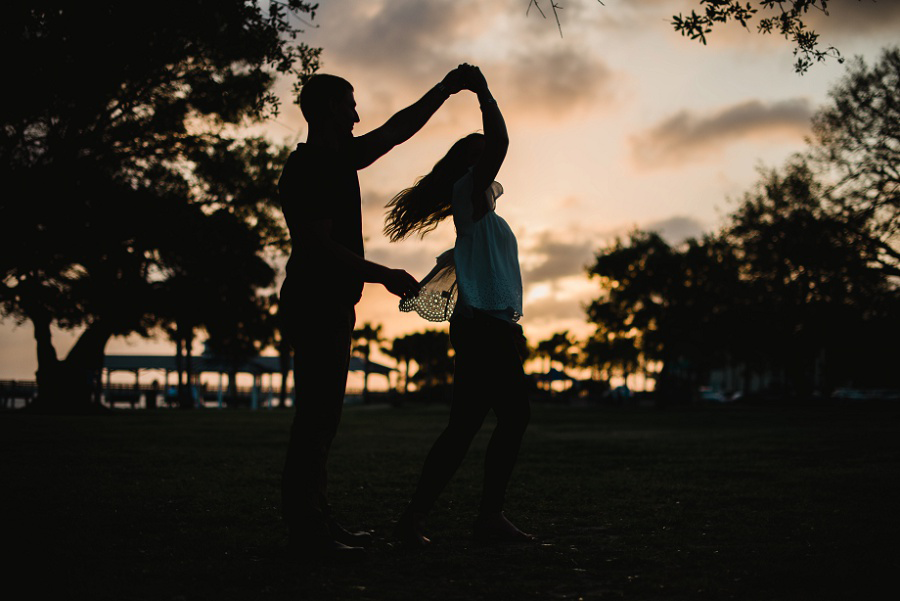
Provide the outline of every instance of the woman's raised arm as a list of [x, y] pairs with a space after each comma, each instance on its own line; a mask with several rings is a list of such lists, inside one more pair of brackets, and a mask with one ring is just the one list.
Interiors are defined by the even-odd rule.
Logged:
[[485, 138], [485, 147], [480, 157], [473, 168], [473, 201], [476, 212], [479, 216], [488, 210], [480, 210], [485, 202], [485, 192], [495, 179], [504, 160], [509, 146], [509, 139], [505, 121], [499, 108], [489, 89], [485, 78], [479, 68], [474, 68], [470, 74], [471, 80], [467, 87], [477, 94], [482, 114], [482, 120]]

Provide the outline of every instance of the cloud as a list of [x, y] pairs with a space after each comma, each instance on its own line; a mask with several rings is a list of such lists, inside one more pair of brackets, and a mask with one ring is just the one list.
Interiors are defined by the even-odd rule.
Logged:
[[674, 216], [669, 218], [645, 224], [641, 229], [648, 231], [653, 231], [658, 233], [671, 245], [677, 245], [691, 238], [700, 239], [709, 229], [704, 223], [694, 217], [686, 216]]
[[531, 243], [520, 243], [523, 271], [523, 279], [526, 287], [556, 281], [573, 276], [586, 277], [585, 267], [594, 260], [597, 250], [617, 237], [624, 237], [634, 226], [642, 230], [658, 232], [670, 244], [677, 245], [691, 238], [701, 238], [710, 228], [696, 217], [679, 215], [631, 226], [599, 231], [577, 231], [577, 227], [568, 231], [565, 236], [552, 231], [542, 231], [536, 235]]
[[550, 232], [543, 232], [538, 238], [536, 243], [526, 250], [526, 254], [533, 258], [533, 266], [523, 270], [523, 279], [528, 286], [565, 277], [585, 273], [585, 267], [592, 258], [596, 243], [590, 239], [574, 240], [565, 240], [558, 238]]
[[585, 321], [585, 311], [584, 306], [587, 301], [569, 298], [560, 299], [555, 297], [546, 297], [535, 301], [524, 303], [523, 312], [527, 317], [529, 323], [550, 322], [559, 322], [565, 320]]
[[[386, 0], [365, 3], [334, 0], [320, 10], [319, 29], [311, 31], [306, 42], [324, 47], [322, 72], [342, 75], [353, 83], [366, 121], [382, 121], [437, 82], [445, 73], [461, 62], [479, 64], [488, 79], [492, 90], [509, 116], [521, 111], [555, 120], [573, 115], [577, 109], [606, 105], [611, 101], [617, 75], [584, 44], [569, 40], [562, 46], [553, 35], [548, 39], [525, 32], [531, 21], [515, 10], [519, 5], [512, 2], [479, 2], [475, 0], [439, 0], [424, 2], [417, 0]], [[525, 49], [520, 42], [524, 35], [529, 42]]]
[[509, 98], [517, 111], [542, 114], [557, 118], [567, 116], [579, 108], [596, 108], [610, 105], [615, 99], [614, 84], [620, 77], [602, 61], [585, 50], [566, 46], [543, 51], [535, 51], [515, 56], [508, 67], [496, 67], [501, 78], [499, 83], [505, 98]]
[[895, 0], [828, 0], [828, 16], [817, 10], [810, 11], [807, 21], [807, 25], [822, 36], [819, 41], [826, 46], [830, 43], [827, 37], [834, 36], [844, 37], [853, 36], [868, 37], [875, 33], [896, 32], [900, 26], [900, 4]]
[[812, 110], [809, 100], [801, 97], [778, 102], [770, 103], [754, 100], [727, 107], [707, 116], [698, 116], [684, 109], [631, 139], [633, 156], [639, 166], [647, 168], [656, 166], [679, 164], [708, 154], [734, 142], [752, 137], [783, 135], [799, 138], [808, 133]]
[[341, 62], [351, 63], [361, 70], [378, 72], [405, 71], [420, 74], [433, 68], [436, 62], [440, 62], [447, 49], [464, 33], [480, 30], [485, 15], [475, 6], [462, 2], [421, 2], [417, 0], [392, 0], [379, 2], [336, 2], [335, 10], [340, 14], [327, 25], [330, 34], [322, 40], [326, 52], [325, 59], [332, 55]]

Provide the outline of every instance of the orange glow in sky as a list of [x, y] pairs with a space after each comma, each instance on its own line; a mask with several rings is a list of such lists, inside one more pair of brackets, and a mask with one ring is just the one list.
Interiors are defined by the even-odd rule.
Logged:
[[[562, 38], [552, 20], [525, 13], [526, 0], [483, 1], [473, 0], [330, 0], [322, 4], [302, 41], [323, 48], [321, 71], [341, 75], [353, 83], [361, 120], [356, 133], [370, 130], [413, 101], [462, 61], [480, 65], [506, 117], [511, 139], [510, 153], [498, 177], [505, 190], [497, 208], [518, 235], [525, 292], [523, 327], [532, 345], [564, 328], [581, 337], [590, 332], [582, 307], [597, 291], [583, 270], [601, 245], [635, 227], [660, 230], [672, 243], [713, 230], [735, 200], [755, 182], [759, 165], [776, 166], [803, 147], [812, 113], [827, 100], [827, 93], [846, 69], [835, 61], [814, 65], [806, 75], [795, 74], [789, 42], [731, 26], [712, 32], [707, 47], [678, 35], [671, 27], [671, 15], [697, 8], [697, 0], [605, 0], [561, 0]], [[464, 92], [452, 98], [417, 136], [360, 173], [368, 258], [424, 277], [438, 254], [453, 244], [454, 231], [449, 221], [425, 238], [391, 244], [381, 235], [385, 202], [428, 170], [456, 139], [481, 128], [477, 100]], [[900, 4], [894, 0], [831, 0], [829, 18], [815, 16], [811, 22], [824, 44], [837, 46], [846, 58], [861, 54], [871, 64], [900, 31]], [[413, 314], [398, 312], [396, 299], [378, 285], [369, 285], [357, 310], [358, 322], [382, 323], [386, 339], [434, 326]], [[31, 325], [16, 326], [10, 320], [0, 323], [0, 378], [33, 378], [36, 363]], [[293, 144], [305, 139], [305, 122], [290, 96], [290, 82], [282, 82], [282, 114], [261, 129], [273, 140]], [[114, 338], [106, 348], [109, 353], [173, 353], [169, 342]], [[71, 347], [72, 335], [55, 336], [61, 356]], [[373, 358], [393, 366], [392, 361], [376, 354]]]

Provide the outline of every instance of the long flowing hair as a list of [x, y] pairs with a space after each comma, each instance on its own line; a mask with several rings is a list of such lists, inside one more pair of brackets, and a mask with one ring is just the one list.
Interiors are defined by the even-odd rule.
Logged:
[[418, 179], [412, 187], [402, 190], [386, 205], [389, 209], [383, 233], [393, 242], [402, 240], [416, 232], [421, 237], [434, 230], [441, 221], [451, 214], [451, 205], [453, 185], [473, 163], [477, 155], [474, 146], [483, 140], [483, 134], [473, 133], [457, 141], [442, 159], [437, 162], [428, 174]]

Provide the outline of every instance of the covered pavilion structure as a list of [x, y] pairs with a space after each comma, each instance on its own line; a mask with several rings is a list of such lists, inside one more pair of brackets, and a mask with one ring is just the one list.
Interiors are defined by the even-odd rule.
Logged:
[[[183, 359], [180, 371], [178, 357], [165, 355], [105, 355], [102, 377], [103, 387], [103, 398], [107, 405], [112, 406], [117, 403], [127, 403], [135, 407], [143, 401], [145, 407], [155, 407], [161, 394], [165, 400], [171, 388], [170, 375], [187, 369], [187, 361]], [[191, 357], [188, 382], [195, 404], [202, 405], [210, 401], [223, 408], [226, 400], [226, 378], [229, 373], [246, 374], [252, 377], [252, 384], [247, 395], [250, 408], [271, 407], [276, 396], [275, 377], [280, 377], [283, 371], [281, 358], [277, 356], [259, 356], [247, 359], [236, 366], [212, 356], [202, 355]], [[212, 390], [197, 385], [196, 379], [203, 373], [218, 375], [218, 384]], [[390, 375], [395, 369], [370, 361], [368, 365], [368, 373], [382, 375], [390, 379]], [[130, 372], [134, 374], [133, 386], [112, 383], [113, 372]], [[141, 374], [154, 371], [162, 373], [162, 387], [157, 380], [149, 386], [140, 382]], [[351, 356], [349, 372], [366, 372], [366, 360]], [[289, 379], [288, 395], [292, 403], [294, 392], [291, 379]], [[293, 362], [287, 371], [293, 373]]]

